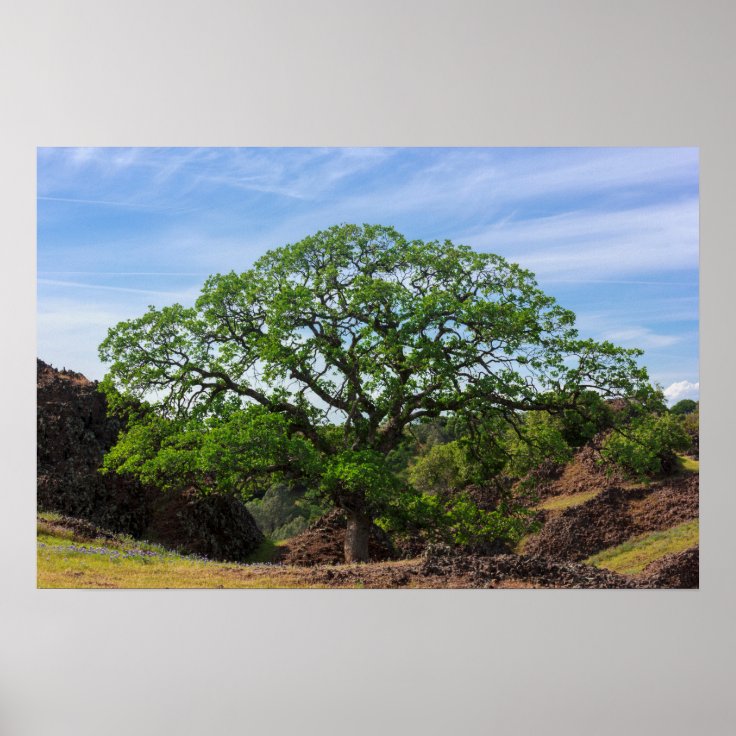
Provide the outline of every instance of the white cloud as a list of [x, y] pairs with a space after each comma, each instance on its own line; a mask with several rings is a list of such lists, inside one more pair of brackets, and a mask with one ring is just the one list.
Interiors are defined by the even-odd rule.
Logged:
[[663, 390], [668, 403], [673, 404], [683, 399], [689, 399], [698, 400], [699, 396], [699, 382], [692, 383], [686, 380], [673, 383]]

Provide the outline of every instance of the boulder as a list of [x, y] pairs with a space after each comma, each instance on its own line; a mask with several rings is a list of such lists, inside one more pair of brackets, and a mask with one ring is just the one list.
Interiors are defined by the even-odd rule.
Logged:
[[114, 443], [123, 427], [119, 419], [107, 416], [106, 400], [96, 383], [73, 371], [56, 369], [38, 359], [37, 364], [37, 504], [40, 511], [54, 511], [69, 516], [84, 519], [102, 528], [157, 542], [186, 553], [198, 553], [212, 558], [239, 561], [245, 559], [264, 539], [249, 512], [240, 500], [216, 495], [203, 496], [190, 489], [163, 494], [128, 477], [98, 473], [105, 453]]

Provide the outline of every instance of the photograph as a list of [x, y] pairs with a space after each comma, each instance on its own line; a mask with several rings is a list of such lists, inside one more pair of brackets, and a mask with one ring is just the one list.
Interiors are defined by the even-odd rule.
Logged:
[[699, 149], [695, 147], [303, 147], [183, 148], [37, 147], [37, 588], [558, 589], [699, 589]]

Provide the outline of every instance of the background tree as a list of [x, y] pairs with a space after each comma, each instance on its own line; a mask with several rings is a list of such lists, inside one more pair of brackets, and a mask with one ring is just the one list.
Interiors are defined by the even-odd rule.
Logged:
[[267, 253], [247, 272], [210, 276], [193, 308], [171, 305], [113, 327], [99, 349], [102, 360], [112, 364], [104, 386], [111, 398], [146, 400], [151, 410], [134, 420], [110, 456], [108, 467], [119, 472], [131, 472], [163, 484], [185, 479], [205, 490], [247, 493], [259, 477], [302, 477], [315, 484], [347, 514], [346, 559], [365, 560], [371, 519], [412, 491], [390, 474], [384, 459], [403, 442], [406, 428], [423, 419], [453, 416], [469, 433], [490, 433], [502, 422], [515, 427], [522, 411], [570, 411], [592, 390], [606, 397], [629, 396], [647, 384], [646, 372], [635, 363], [640, 352], [579, 338], [572, 314], [539, 289], [531, 273], [497, 256], [447, 242], [409, 241], [390, 227], [341, 225]]
[[686, 415], [698, 410], [698, 404], [696, 401], [689, 399], [683, 399], [672, 406], [670, 410], [674, 415]]

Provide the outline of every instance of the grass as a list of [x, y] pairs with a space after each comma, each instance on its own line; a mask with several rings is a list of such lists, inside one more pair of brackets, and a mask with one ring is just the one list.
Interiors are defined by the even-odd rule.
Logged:
[[[264, 564], [264, 560], [254, 560], [254, 564], [240, 564], [209, 561], [202, 558], [181, 555], [156, 545], [117, 535], [112, 539], [85, 539], [58, 525], [58, 517], [45, 514], [38, 524], [37, 584], [39, 588], [295, 588], [320, 587], [305, 579], [303, 571], [290, 567]], [[273, 542], [256, 550], [254, 557], [266, 557], [273, 554], [278, 545]]]
[[686, 472], [699, 473], [699, 461], [689, 457], [683, 456], [679, 456], [681, 470]]
[[536, 508], [542, 510], [558, 511], [581, 505], [594, 497], [599, 493], [599, 488], [591, 491], [585, 491], [573, 494], [552, 497], [539, 504]]
[[276, 561], [279, 555], [281, 548], [286, 545], [288, 540], [282, 540], [276, 541], [266, 538], [256, 550], [248, 556], [245, 562], [249, 564], [258, 563], [271, 563]]
[[697, 545], [699, 540], [699, 523], [697, 519], [684, 523], [663, 531], [642, 535], [615, 547], [610, 548], [588, 558], [585, 563], [626, 575], [635, 575], [642, 572], [647, 565], [668, 554], [680, 552]]

